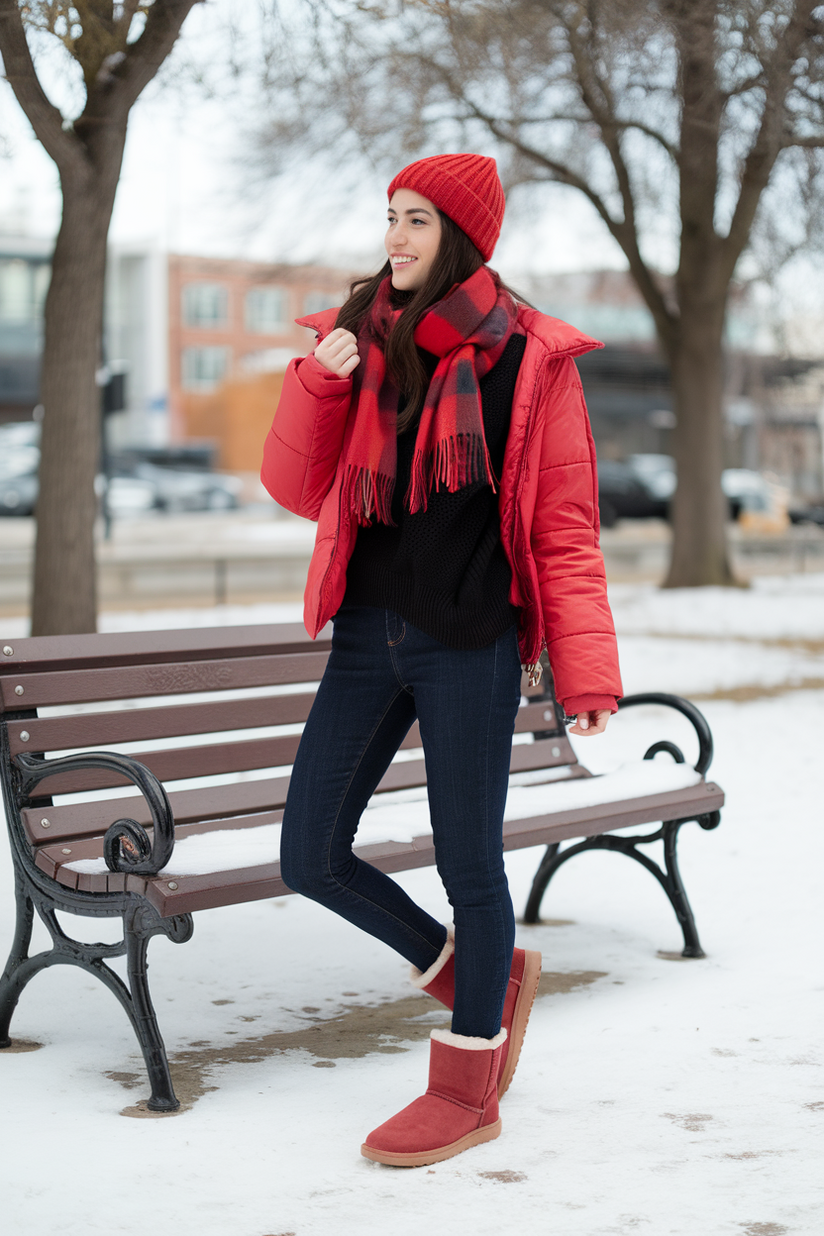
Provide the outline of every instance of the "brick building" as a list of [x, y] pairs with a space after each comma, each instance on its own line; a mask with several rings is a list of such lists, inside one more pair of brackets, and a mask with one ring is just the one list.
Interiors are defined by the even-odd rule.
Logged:
[[270, 422], [283, 371], [291, 357], [307, 353], [313, 336], [293, 320], [342, 302], [350, 277], [340, 269], [175, 255], [169, 257], [168, 282], [169, 397], [170, 437], [174, 441], [208, 438], [218, 443], [218, 466], [240, 472], [255, 472], [259, 467], [263, 438]]

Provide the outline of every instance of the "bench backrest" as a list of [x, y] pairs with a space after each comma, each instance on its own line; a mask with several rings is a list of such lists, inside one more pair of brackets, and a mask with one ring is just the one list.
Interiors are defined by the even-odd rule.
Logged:
[[[313, 643], [299, 623], [63, 637], [45, 637], [3, 641], [0, 659], [0, 723], [6, 724], [9, 752], [58, 756], [85, 750], [114, 750], [131, 755], [150, 768], [168, 789], [177, 823], [261, 815], [278, 820], [285, 801], [289, 772], [330, 648], [330, 627]], [[88, 769], [44, 778], [22, 815], [31, 843], [99, 835], [113, 820], [112, 800], [126, 780], [109, 770]], [[524, 680], [512, 759], [513, 773], [577, 763], [563, 727], [562, 715], [546, 683], [530, 689]], [[378, 792], [425, 785], [424, 761], [407, 755], [392, 763]], [[146, 825], [151, 819], [140, 801], [130, 797], [128, 814]], [[402, 744], [406, 754], [421, 746], [416, 724]]]

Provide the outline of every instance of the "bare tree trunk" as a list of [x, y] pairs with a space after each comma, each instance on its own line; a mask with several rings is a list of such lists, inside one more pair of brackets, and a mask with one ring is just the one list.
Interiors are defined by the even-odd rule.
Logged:
[[720, 485], [723, 468], [723, 330], [731, 267], [722, 272], [723, 242], [716, 231], [715, 214], [719, 185], [719, 152], [724, 102], [716, 70], [719, 57], [718, 0], [665, 0], [673, 24], [679, 60], [679, 82], [682, 100], [679, 163], [681, 238], [676, 287], [679, 315], [668, 346], [675, 401], [676, 423], [674, 441], [679, 480], [673, 504], [673, 547], [666, 587], [733, 584], [726, 539], [727, 505]]
[[720, 485], [724, 465], [722, 308], [715, 304], [706, 311], [699, 306], [683, 311], [680, 326], [669, 350], [676, 419], [674, 446], [679, 480], [672, 506], [673, 540], [671, 561], [664, 587], [690, 587], [702, 585], [730, 585], [736, 582], [729, 564], [726, 531], [727, 503]]
[[[99, 461], [100, 397], [94, 376], [100, 362], [107, 237], [122, 161], [130, 109], [171, 51], [185, 18], [197, 0], [156, 0], [149, 5], [98, 0], [81, 5], [18, 4], [18, 0], [0, 0], [0, 50], [6, 77], [41, 143], [60, 171], [64, 210], [52, 263], [52, 279], [45, 305], [45, 333], [41, 395], [45, 407], [38, 501], [32, 627], [33, 635], [89, 633], [96, 627], [94, 528], [96, 508], [94, 481]], [[72, 39], [61, 39], [82, 71], [87, 100], [81, 114], [69, 122], [43, 91], [26, 37], [27, 25], [50, 30], [57, 38], [64, 7], [72, 9]], [[143, 30], [134, 41], [129, 37], [139, 8]]]
[[117, 149], [106, 150], [110, 164], [102, 176], [90, 165], [62, 176], [63, 213], [52, 262], [52, 276], [45, 306], [45, 341], [40, 396], [45, 409], [42, 437], [32, 613], [32, 635], [90, 632], [96, 630], [96, 581], [94, 527], [97, 504], [94, 485], [100, 454], [100, 393], [94, 377], [100, 362], [107, 237], [120, 163]]

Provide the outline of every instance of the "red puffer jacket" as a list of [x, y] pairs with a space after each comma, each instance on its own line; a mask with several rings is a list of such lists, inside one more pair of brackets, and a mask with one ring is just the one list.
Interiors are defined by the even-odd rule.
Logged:
[[[516, 386], [499, 492], [501, 539], [512, 570], [511, 604], [520, 607], [519, 642], [523, 663], [535, 663], [546, 645], [558, 695], [569, 711], [611, 707], [622, 693], [614, 629], [607, 599], [603, 560], [599, 546], [598, 494], [595, 453], [578, 373], [572, 357], [602, 346], [567, 324], [522, 306], [518, 318], [528, 338]], [[304, 621], [313, 639], [341, 605], [346, 587], [346, 570], [357, 536], [357, 522], [340, 501], [343, 465], [355, 418], [349, 416], [352, 381], [333, 376], [312, 357], [290, 362], [273, 425], [266, 439], [261, 479], [275, 500], [290, 511], [319, 523], [306, 587]], [[299, 320], [323, 337], [333, 329], [338, 310], [333, 309]]]

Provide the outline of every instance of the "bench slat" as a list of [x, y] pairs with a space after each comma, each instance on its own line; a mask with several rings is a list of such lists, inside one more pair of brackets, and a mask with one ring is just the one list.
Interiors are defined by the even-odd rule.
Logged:
[[277, 623], [189, 629], [20, 638], [6, 643], [13, 650], [0, 661], [0, 679], [21, 673], [51, 673], [62, 669], [75, 670], [130, 666], [229, 658], [239, 659], [312, 650], [327, 653], [331, 646], [331, 623], [312, 642], [302, 623]]
[[[142, 796], [58, 805], [23, 808], [21, 815], [28, 838], [34, 844], [50, 841], [70, 841], [103, 833], [118, 818], [133, 819], [145, 826], [151, 825], [151, 817]], [[169, 798], [176, 824], [217, 819], [231, 819], [237, 816], [280, 809], [284, 806], [289, 780], [288, 775], [170, 793]]]
[[[259, 727], [292, 724], [305, 721], [315, 697], [312, 691], [240, 699], [217, 700], [205, 703], [127, 709], [97, 713], [83, 713], [60, 717], [37, 718], [7, 725], [12, 755], [26, 750], [47, 753], [84, 748], [109, 749], [122, 743], [158, 740], [169, 737], [189, 736]], [[21, 742], [18, 734], [24, 727], [30, 735], [29, 741]]]
[[[112, 748], [117, 744], [299, 723], [305, 721], [315, 697], [314, 691], [148, 708], [125, 709], [115, 712], [83, 713], [60, 717], [35, 718], [8, 723], [10, 751], [13, 755], [23, 752], [49, 753], [82, 748]], [[532, 703], [521, 708], [516, 718], [515, 732], [527, 732], [553, 726], [553, 712], [546, 704]], [[404, 745], [408, 747], [421, 745], [417, 721]], [[22, 731], [30, 735], [24, 742], [20, 737]], [[574, 758], [569, 746], [569, 759]]]
[[[319, 681], [329, 655], [327, 651], [312, 652], [254, 656], [243, 658], [194, 661], [42, 673], [5, 675], [0, 680], [0, 693], [5, 710], [11, 712], [40, 707], [193, 693], [247, 687]], [[24, 688], [21, 696], [14, 693], [17, 686]]]
[[[292, 765], [300, 740], [300, 734], [204, 745], [200, 747], [178, 748], [140, 753], [139, 761], [163, 782]], [[31, 797], [85, 792], [130, 785], [128, 778], [116, 772], [98, 769], [90, 769], [44, 777]]]
[[[504, 822], [504, 850], [510, 850], [552, 843], [672, 819], [687, 818], [719, 809], [724, 803], [724, 793], [716, 783], [702, 782], [688, 788], [562, 811], [548, 815]], [[279, 863], [274, 863], [196, 876], [173, 876], [174, 889], [169, 888], [170, 878], [79, 874], [60, 866], [57, 879], [87, 892], [124, 888], [144, 893], [163, 917], [247, 901], [279, 896], [289, 891], [281, 880]], [[382, 842], [354, 847], [359, 856], [388, 874], [434, 863], [434, 843], [431, 834], [425, 833], [408, 842]], [[69, 862], [83, 856], [75, 851], [63, 860]]]

